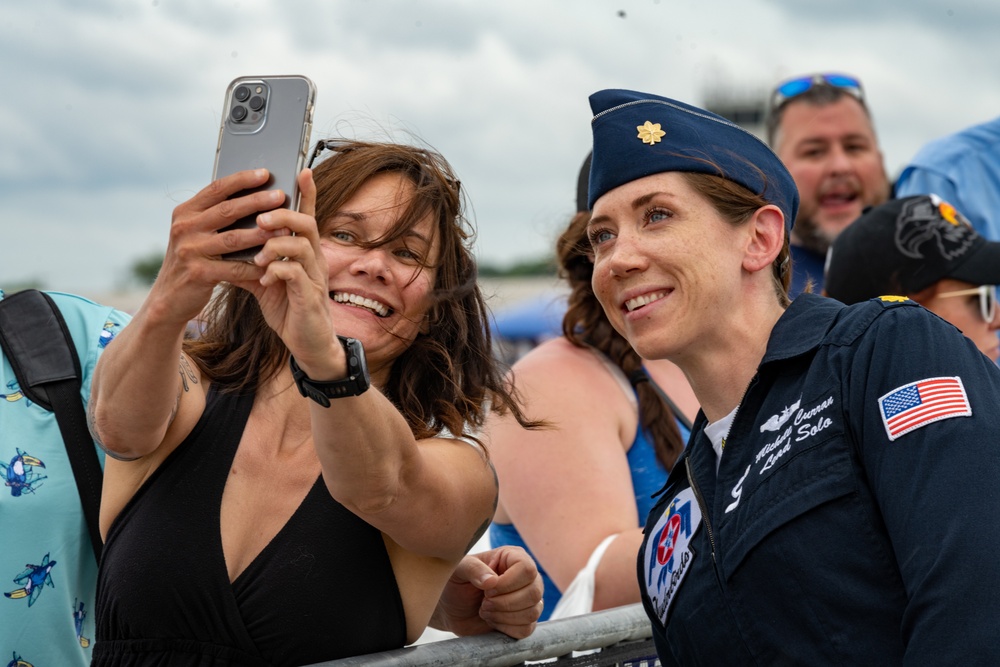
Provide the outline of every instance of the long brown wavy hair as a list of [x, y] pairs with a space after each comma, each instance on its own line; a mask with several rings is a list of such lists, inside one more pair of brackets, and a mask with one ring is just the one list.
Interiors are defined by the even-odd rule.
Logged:
[[657, 459], [667, 470], [671, 469], [684, 448], [684, 443], [673, 411], [660, 396], [650, 381], [635, 381], [643, 375], [642, 360], [627, 341], [612, 327], [592, 288], [591, 281], [593, 274], [593, 253], [585, 231], [591, 215], [588, 211], [581, 211], [576, 214], [558, 240], [556, 247], [560, 276], [567, 281], [571, 289], [568, 299], [568, 308], [562, 321], [563, 335], [573, 344], [580, 347], [593, 347], [604, 354], [623, 371], [633, 384], [638, 397], [640, 426], [650, 436]]
[[[447, 432], [475, 439], [473, 433], [482, 426], [488, 409], [501, 413], [509, 410], [523, 427], [537, 424], [525, 419], [513, 387], [505, 378], [505, 368], [494, 358], [487, 309], [478, 283], [476, 263], [470, 247], [476, 234], [463, 213], [464, 199], [457, 179], [445, 159], [433, 150], [396, 144], [340, 141], [325, 143], [331, 147], [330, 156], [313, 168], [317, 188], [316, 219], [320, 227], [371, 178], [381, 173], [401, 173], [415, 184], [414, 196], [396, 224], [383, 237], [360, 244], [364, 247], [377, 247], [399, 238], [430, 213], [436, 221], [440, 249], [427, 324], [412, 344], [394, 361], [386, 385], [380, 388], [402, 413], [418, 440]], [[278, 374], [290, 356], [286, 346], [265, 321], [254, 295], [230, 285], [222, 285], [203, 315], [205, 325], [199, 337], [185, 342], [185, 351], [196, 360], [205, 374], [227, 392], [255, 391]]]

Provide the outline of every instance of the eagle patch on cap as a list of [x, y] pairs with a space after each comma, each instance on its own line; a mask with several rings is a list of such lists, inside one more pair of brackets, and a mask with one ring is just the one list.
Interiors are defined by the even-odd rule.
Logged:
[[[896, 241], [898, 252], [915, 259], [924, 259], [926, 252], [936, 252], [946, 260], [953, 260], [964, 255], [977, 240], [977, 236], [969, 223], [953, 207], [932, 194], [926, 197], [914, 198], [903, 203], [896, 221]], [[936, 246], [933, 250], [921, 248], [922, 244], [932, 239]]]

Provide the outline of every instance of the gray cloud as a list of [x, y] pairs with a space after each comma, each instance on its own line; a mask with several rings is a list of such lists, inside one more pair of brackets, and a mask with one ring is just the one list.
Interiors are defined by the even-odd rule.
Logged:
[[805, 23], [820, 27], [852, 29], [863, 23], [877, 24], [885, 28], [909, 26], [932, 26], [937, 31], [951, 34], [957, 38], [973, 35], [986, 36], [995, 35], [996, 26], [1000, 18], [1000, 6], [990, 0], [909, 0], [905, 3], [875, 2], [868, 0], [841, 0], [835, 3], [815, 3], [798, 0], [771, 0], [772, 4], [790, 16]]
[[453, 0], [324, 2], [243, 0], [215, 4], [190, 0], [96, 1], [40, 0], [7, 7], [0, 22], [0, 62], [18, 64], [5, 68], [0, 113], [4, 149], [0, 154], [0, 216], [5, 234], [0, 250], [0, 287], [34, 276], [54, 288], [76, 291], [108, 290], [134, 259], [165, 245], [172, 208], [209, 182], [225, 87], [238, 75], [300, 73], [313, 77], [319, 89], [314, 138], [340, 134], [422, 140], [441, 150], [456, 167], [474, 208], [482, 260], [501, 263], [544, 255], [573, 210], [577, 169], [590, 146], [588, 94], [605, 86], [649, 90], [699, 104], [708, 90], [721, 88], [749, 94], [762, 91], [783, 76], [815, 70], [845, 69], [864, 79], [890, 171], [901, 165], [924, 141], [1000, 113], [1000, 54], [989, 32], [1000, 17], [994, 2], [967, 0], [945, 4], [919, 0], [902, 8], [858, 0], [832, 4], [769, 0], [622, 0], [618, 3], [464, 2]]

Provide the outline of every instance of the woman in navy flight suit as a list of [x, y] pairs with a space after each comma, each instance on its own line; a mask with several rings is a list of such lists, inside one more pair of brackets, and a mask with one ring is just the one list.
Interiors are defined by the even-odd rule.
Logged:
[[640, 587], [660, 659], [664, 665], [1000, 664], [1000, 528], [1000, 447], [1000, 370], [954, 327], [902, 297], [882, 297], [850, 307], [810, 293], [788, 303], [788, 231], [799, 203], [793, 180], [776, 156], [758, 138], [712, 113], [666, 98], [632, 91], [606, 90], [592, 95], [594, 147], [589, 196], [593, 214], [588, 233], [595, 252], [594, 288], [612, 323], [644, 358], [673, 360], [687, 375], [702, 407], [690, 441], [649, 516], [637, 561]]

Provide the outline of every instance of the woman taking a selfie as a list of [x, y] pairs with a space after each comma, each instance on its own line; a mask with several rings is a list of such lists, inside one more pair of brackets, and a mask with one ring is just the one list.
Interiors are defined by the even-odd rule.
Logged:
[[[227, 201], [227, 197], [263, 184], [267, 172], [245, 171], [220, 179], [176, 209], [163, 268], [142, 307], [96, 371], [90, 417], [93, 433], [109, 454], [101, 516], [106, 543], [99, 577], [96, 664], [303, 664], [400, 647], [420, 637], [456, 565], [488, 526], [497, 498], [496, 478], [487, 455], [475, 440], [454, 438], [482, 425], [488, 405], [521, 415], [494, 364], [457, 181], [444, 160], [432, 151], [391, 144], [327, 143], [327, 158], [300, 176], [301, 212], [274, 208], [284, 195], [261, 191]], [[219, 255], [264, 244], [252, 263], [221, 260]], [[216, 232], [236, 219], [260, 212], [257, 229]], [[184, 337], [187, 322], [201, 316], [205, 330], [195, 341]], [[512, 553], [499, 552], [493, 569], [502, 573]], [[538, 616], [534, 601], [520, 615], [530, 623]]]
[[793, 180], [773, 152], [751, 134], [712, 113], [666, 98], [632, 91], [606, 90], [592, 95], [594, 149], [589, 188], [592, 211], [589, 234], [595, 257], [593, 287], [612, 324], [644, 358], [673, 360], [689, 379], [702, 408], [687, 449], [674, 467], [648, 520], [638, 559], [639, 584], [663, 665], [1000, 664], [1000, 632], [995, 613], [1000, 594], [1000, 494], [996, 490], [1000, 472], [1000, 370], [955, 328], [902, 297], [886, 297], [851, 306], [808, 293], [788, 303], [788, 230], [799, 202]]

